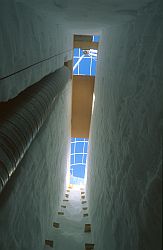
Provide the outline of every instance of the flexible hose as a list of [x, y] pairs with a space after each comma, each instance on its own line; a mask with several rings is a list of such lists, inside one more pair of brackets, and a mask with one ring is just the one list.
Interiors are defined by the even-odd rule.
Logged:
[[63, 67], [55, 72], [43, 78], [42, 80], [28, 88], [17, 96], [17, 97], [7, 102], [0, 103], [0, 193], [5, 186], [16, 169], [18, 165], [21, 160], [43, 124], [51, 112], [56, 98], [58, 94], [62, 91], [69, 79], [70, 75], [69, 71], [67, 67]]

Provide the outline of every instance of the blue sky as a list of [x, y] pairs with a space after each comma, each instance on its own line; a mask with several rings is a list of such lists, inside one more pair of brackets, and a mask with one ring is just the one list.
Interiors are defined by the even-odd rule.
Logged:
[[[85, 172], [86, 163], [88, 146], [88, 138], [71, 138], [71, 150], [70, 169], [70, 173], [75, 177], [84, 178]], [[91, 54], [92, 53], [86, 54], [84, 56], [83, 50], [79, 48], [75, 48], [74, 51], [74, 61], [73, 66], [76, 64], [79, 59], [83, 56], [83, 57], [79, 64], [76, 68], [73, 73], [75, 75], [93, 75], [93, 77], [96, 73], [96, 63], [97, 57]], [[97, 42], [99, 41], [99, 36], [93, 36], [93, 37], [92, 41]], [[70, 179], [70, 183], [73, 184], [73, 181], [71, 177]]]
[[[79, 64], [77, 68], [74, 70], [73, 74], [76, 75], [93, 75], [93, 77], [96, 73], [96, 63], [97, 57], [93, 56], [89, 53], [90, 54], [86, 54]], [[79, 48], [75, 48], [74, 51], [74, 61], [73, 66], [75, 65], [80, 58], [84, 55], [83, 50]], [[93, 37], [92, 41], [97, 42], [99, 41], [99, 36], [93, 36]]]
[[[87, 55], [86, 54], [79, 64], [79, 66], [75, 69], [73, 73], [75, 74], [73, 75], [95, 75], [96, 73], [96, 61], [89, 56]], [[76, 64], [79, 59], [83, 54], [83, 50], [81, 49], [75, 48], [74, 51], [74, 65]]]
[[77, 177], [84, 178], [85, 172], [86, 161], [87, 157], [88, 143], [88, 139], [84, 138], [71, 138], [71, 160], [70, 171], [73, 176]]

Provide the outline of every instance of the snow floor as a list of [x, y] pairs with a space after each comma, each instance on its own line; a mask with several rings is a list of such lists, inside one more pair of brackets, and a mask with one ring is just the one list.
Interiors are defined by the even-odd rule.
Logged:
[[[65, 205], [67, 207], [63, 209], [60, 205], [60, 210], [57, 212], [64, 212], [64, 215], [59, 215], [57, 214], [55, 223], [56, 222], [60, 224], [60, 227], [58, 228], [53, 227], [51, 233], [51, 234], [48, 240], [53, 240], [54, 243], [53, 248], [59, 250], [81, 250], [85, 249], [85, 243], [93, 243], [92, 241], [92, 237], [91, 232], [86, 233], [84, 232], [85, 224], [90, 224], [89, 218], [89, 207], [87, 210], [83, 210], [82, 207], [86, 207], [88, 206], [87, 202], [86, 204], [82, 204], [81, 202], [86, 199], [81, 199], [81, 194], [84, 190], [74, 188], [69, 190], [71, 191], [65, 194], [69, 194], [69, 198], [63, 197], [63, 200], [68, 198], [68, 201], [63, 201], [61, 205]], [[83, 213], [88, 213], [88, 217], [83, 217]], [[51, 247], [49, 246], [45, 246], [44, 249], [51, 249]]]

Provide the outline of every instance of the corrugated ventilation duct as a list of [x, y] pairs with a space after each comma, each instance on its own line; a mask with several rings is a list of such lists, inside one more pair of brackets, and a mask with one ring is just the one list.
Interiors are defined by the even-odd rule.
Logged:
[[69, 79], [70, 75], [69, 71], [66, 66], [47, 76], [32, 86], [28, 88], [20, 94], [15, 98], [5, 103], [0, 103], [0, 193], [16, 169], [18, 165], [21, 160], [41, 127], [50, 113], [53, 107], [54, 102], [58, 94], [65, 86]]

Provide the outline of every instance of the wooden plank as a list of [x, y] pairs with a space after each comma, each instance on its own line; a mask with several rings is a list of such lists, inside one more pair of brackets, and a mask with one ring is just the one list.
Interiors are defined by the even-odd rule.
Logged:
[[97, 42], [83, 41], [74, 41], [74, 48], [80, 48], [84, 50], [94, 49], [98, 50], [98, 43]]
[[74, 41], [90, 41], [91, 42], [93, 38], [93, 36], [89, 35], [74, 35]]
[[71, 130], [71, 137], [84, 138], [88, 138], [89, 136], [90, 125], [92, 112], [92, 105], [93, 97], [94, 85], [95, 77], [93, 76], [83, 76], [74, 75], [73, 78], [72, 100], [72, 109]]

